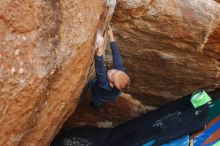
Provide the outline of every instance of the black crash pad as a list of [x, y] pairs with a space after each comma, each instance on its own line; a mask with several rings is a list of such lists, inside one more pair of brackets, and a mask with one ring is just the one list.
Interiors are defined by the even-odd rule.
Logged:
[[204, 126], [208, 121], [209, 109], [208, 104], [196, 109], [193, 109], [190, 100], [191, 94], [180, 99], [161, 107], [157, 110], [151, 111], [139, 117], [129, 121], [114, 128], [107, 129], [97, 128], [76, 128], [65, 130], [56, 136], [50, 146], [140, 146], [152, 140], [155, 140], [154, 146], [158, 146], [181, 137], [185, 135], [196, 131], [204, 127]]

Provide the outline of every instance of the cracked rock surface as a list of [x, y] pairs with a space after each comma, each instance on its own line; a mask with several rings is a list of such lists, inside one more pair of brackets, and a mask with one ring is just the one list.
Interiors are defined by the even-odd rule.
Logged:
[[[45, 146], [49, 144], [64, 122], [75, 109], [78, 104], [83, 87], [91, 75], [96, 35], [98, 31], [103, 33], [110, 20], [114, 9], [108, 7], [103, 0], [58, 0], [0, 0], [0, 7], [0, 130], [0, 145], [9, 146]], [[83, 126], [112, 127], [147, 111], [199, 89], [211, 89], [220, 87], [220, 0], [118, 0], [112, 23], [124, 62], [131, 76], [132, 84], [125, 92], [132, 95], [122, 95], [115, 103], [110, 103], [97, 112], [89, 107], [90, 96], [86, 96], [68, 122], [74, 126]], [[107, 49], [107, 66], [111, 63], [110, 53]], [[110, 5], [114, 1], [108, 1]]]
[[105, 20], [99, 18], [103, 15], [105, 15], [106, 7], [104, 2], [100, 0], [92, 2], [89, 0], [30, 0], [1, 0], [0, 3], [0, 96], [0, 126], [1, 130], [0, 135], [0, 146], [41, 146], [48, 145], [58, 131], [60, 127], [68, 116], [73, 112], [77, 104], [79, 96], [86, 81], [89, 73], [93, 58], [94, 52], [95, 36], [97, 31]]
[[117, 34], [117, 38], [125, 64], [131, 75], [132, 83], [127, 92], [138, 98], [140, 100], [145, 104], [157, 106], [176, 99], [193, 91], [200, 89], [219, 88], [220, 86], [220, 4], [213, 0], [156, 0], [119, 0], [116, 9], [113, 19], [113, 24]]
[[[115, 102], [106, 104], [103, 108], [96, 110], [92, 109], [89, 105], [89, 95], [82, 96], [87, 101], [82, 101], [66, 123], [65, 127], [86, 126], [94, 126], [98, 127], [103, 126], [109, 127], [114, 126], [133, 118], [143, 113], [181, 97], [199, 89], [212, 89], [220, 87], [220, 4], [213, 0], [135, 0], [118, 0], [112, 22], [116, 35], [116, 39], [119, 45], [125, 65], [130, 73], [132, 81], [130, 87], [124, 92], [132, 94], [129, 96], [121, 96]], [[111, 52], [107, 49], [107, 65], [111, 68]]]

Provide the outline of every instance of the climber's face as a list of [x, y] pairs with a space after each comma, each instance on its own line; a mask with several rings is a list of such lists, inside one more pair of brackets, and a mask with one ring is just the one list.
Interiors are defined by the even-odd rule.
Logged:
[[107, 73], [108, 79], [110, 83], [112, 83], [114, 78], [114, 76], [117, 71], [116, 69], [110, 69], [112, 70], [108, 70]]

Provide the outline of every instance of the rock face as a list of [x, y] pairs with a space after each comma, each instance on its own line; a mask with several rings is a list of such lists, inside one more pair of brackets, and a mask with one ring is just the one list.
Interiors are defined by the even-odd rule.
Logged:
[[64, 128], [79, 127], [91, 127], [108, 128], [113, 127], [128, 120], [138, 116], [150, 110], [148, 106], [148, 108], [144, 106], [141, 102], [133, 98], [129, 95], [123, 93], [115, 102], [106, 103], [102, 108], [96, 109], [90, 106], [91, 98], [91, 92], [89, 91], [82, 95], [82, 99], [81, 101], [74, 112], [69, 118], [64, 125]]
[[77, 104], [79, 96], [86, 81], [90, 70], [94, 54], [95, 38], [97, 31], [102, 31], [110, 19], [110, 15], [105, 3], [101, 0], [97, 0], [91, 3], [91, 0], [45, 0], [0, 0], [0, 96], [0, 126], [1, 130], [0, 135], [0, 145], [9, 146], [39, 146], [48, 145], [65, 120], [74, 110]]
[[132, 79], [132, 83], [127, 92], [137, 97], [144, 103], [150, 105], [160, 105], [180, 97], [198, 89], [219, 88], [220, 86], [220, 4], [213, 0], [176, 0], [172, 1], [168, 0], [119, 0], [113, 20], [114, 28], [116, 29], [117, 39], [127, 67], [131, 74]]
[[[41, 146], [48, 145], [66, 119], [74, 110], [79, 101], [79, 97], [90, 73], [93, 60], [96, 32], [103, 33], [111, 17], [113, 7], [107, 7], [105, 1], [101, 0], [92, 1], [86, 0], [0, 0], [0, 6], [0, 130], [0, 145], [9, 146]], [[130, 72], [133, 81], [127, 92], [138, 98], [140, 102], [129, 96], [123, 95], [114, 103], [110, 103], [105, 107], [97, 111], [93, 110], [89, 107], [89, 98], [84, 98], [72, 119], [76, 126], [85, 125], [103, 127], [110, 127], [133, 117], [148, 110], [145, 105], [157, 106], [175, 99], [200, 88], [220, 88], [220, 43], [219, 39], [220, 31], [220, 5], [217, 0], [136, 0], [118, 0], [117, 8], [112, 22], [125, 64]], [[107, 0], [108, 4], [112, 4], [115, 0]]]
[[[71, 116], [64, 127], [85, 126], [104, 126], [109, 127], [117, 125], [120, 123], [137, 116], [142, 113], [181, 97], [194, 91], [199, 89], [220, 88], [220, 4], [212, 0], [176, 0], [172, 1], [168, 0], [118, 0], [113, 19], [113, 24], [119, 46], [124, 60], [125, 65], [130, 73], [132, 80], [131, 86], [126, 92], [133, 96], [122, 96], [115, 102], [106, 104], [102, 109], [96, 110], [92, 109], [89, 105], [89, 94], [81, 97], [88, 101], [82, 101], [76, 110]], [[107, 49], [107, 65], [110, 66], [111, 62], [111, 52]], [[137, 97], [136, 99], [131, 97]]]

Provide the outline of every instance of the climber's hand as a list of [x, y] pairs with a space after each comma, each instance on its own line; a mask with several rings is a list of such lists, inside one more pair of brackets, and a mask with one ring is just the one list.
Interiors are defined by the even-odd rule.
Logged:
[[111, 42], [114, 41], [115, 41], [112, 28], [111, 28], [109, 24], [108, 29], [108, 31], [107, 32]]
[[96, 53], [97, 56], [102, 56], [105, 52], [105, 48], [103, 44], [102, 46], [98, 47]]
[[98, 33], [97, 38], [96, 42], [97, 40], [96, 44], [97, 42], [97, 48], [96, 55], [98, 56], [102, 56], [105, 52], [104, 42], [104, 38], [99, 34]]
[[104, 43], [104, 39], [100, 33], [98, 31], [96, 38], [96, 55], [98, 56], [102, 56], [104, 54], [105, 50]]

